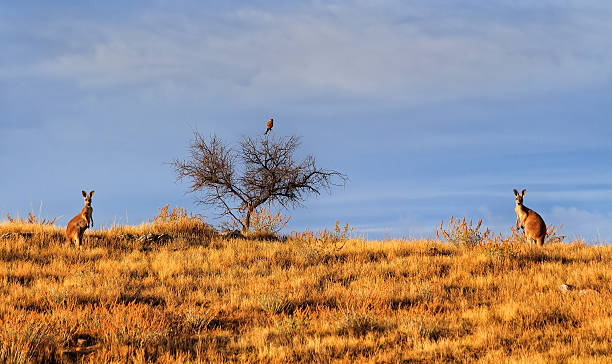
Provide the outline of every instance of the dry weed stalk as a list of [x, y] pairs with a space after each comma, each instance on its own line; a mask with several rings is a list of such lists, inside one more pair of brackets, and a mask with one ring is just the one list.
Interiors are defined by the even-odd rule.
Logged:
[[169, 212], [169, 204], [167, 204], [159, 209], [159, 213], [153, 219], [153, 223], [162, 224], [170, 222], [176, 222], [188, 218], [188, 212], [186, 208], [178, 207], [173, 208], [171, 212]]
[[[259, 210], [255, 210], [250, 217], [250, 231], [258, 234], [277, 235], [287, 225], [291, 218], [291, 216], [285, 216], [279, 211], [274, 215], [269, 207], [263, 206]], [[246, 225], [246, 217], [241, 218], [243, 226], [236, 222], [232, 224], [233, 229], [241, 229], [241, 227]]]
[[566, 237], [566, 235], [559, 235], [559, 230], [564, 226], [562, 225], [557, 226], [559, 227], [555, 227], [555, 225], [550, 225], [547, 230], [546, 237], [546, 241], [549, 243], [561, 243]]
[[7, 212], [7, 218], [10, 223], [17, 224], [27, 224], [48, 225], [53, 225], [57, 218], [58, 217], [56, 217], [51, 220], [47, 220], [47, 219], [34, 216], [31, 212], [30, 213], [29, 211], [27, 221], [26, 219], [25, 221], [23, 217], [19, 218], [12, 218]]
[[175, 207], [170, 210], [168, 203], [166, 205], [159, 208], [159, 213], [153, 217], [153, 221], [149, 220], [149, 224], [143, 224], [144, 230], [149, 230], [154, 233], [168, 234], [173, 237], [182, 237], [190, 239], [200, 237], [207, 237], [207, 239], [214, 234], [214, 230], [209, 224], [205, 223], [202, 217], [189, 213], [187, 208]]
[[475, 246], [492, 239], [493, 233], [487, 228], [485, 232], [480, 232], [479, 230], [482, 224], [482, 218], [477, 222], [476, 226], [473, 226], [473, 221], [470, 219], [468, 224], [465, 217], [455, 219], [452, 215], [445, 229], [444, 226], [444, 221], [442, 220], [439, 228], [436, 232], [436, 237], [439, 238], [442, 236], [450, 242], [456, 245]]
[[339, 221], [336, 221], [335, 226], [329, 231], [325, 228], [316, 232], [310, 231], [305, 231], [300, 233], [296, 231], [292, 231], [290, 235], [290, 239], [298, 241], [302, 241], [312, 245], [323, 250], [337, 251], [343, 248], [346, 241], [349, 239], [354, 227], [349, 227], [348, 223], [346, 223], [341, 227]]

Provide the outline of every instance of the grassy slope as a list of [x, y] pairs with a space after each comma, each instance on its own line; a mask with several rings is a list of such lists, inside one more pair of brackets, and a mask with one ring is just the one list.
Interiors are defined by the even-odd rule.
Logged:
[[[144, 227], [98, 232], [88, 237], [82, 251], [63, 245], [62, 229], [37, 227], [30, 237], [4, 234], [33, 228], [0, 223], [0, 361], [78, 360], [109, 361], [143, 360], [176, 361], [348, 361], [369, 361], [434, 360], [438, 361], [509, 360], [543, 362], [570, 360], [599, 362], [612, 359], [612, 246], [592, 247], [579, 244], [553, 245], [533, 248], [513, 246], [502, 249], [487, 247], [468, 248], [427, 241], [366, 242], [352, 239], [340, 251], [293, 241], [282, 243], [183, 237], [170, 242], [145, 244], [126, 232], [137, 235]], [[564, 282], [576, 288], [564, 293], [558, 288]]]

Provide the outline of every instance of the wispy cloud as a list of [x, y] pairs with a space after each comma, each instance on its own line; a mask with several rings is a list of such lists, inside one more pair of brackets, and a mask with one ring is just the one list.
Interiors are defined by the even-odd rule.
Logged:
[[393, 13], [387, 1], [378, 5], [358, 1], [350, 3], [313, 3], [274, 10], [273, 6], [256, 8], [247, 5], [206, 18], [153, 10], [120, 24], [108, 20], [80, 21], [64, 19], [41, 25], [40, 33], [51, 29], [55, 42], [70, 37], [71, 43], [59, 54], [53, 52], [33, 68], [42, 75], [76, 80], [84, 86], [124, 85], [129, 84], [179, 89], [196, 87], [208, 92], [258, 97], [284, 97], [315, 93], [338, 93], [353, 97], [402, 99], [414, 103], [474, 97], [532, 93], [607, 82], [612, 74], [612, 45], [607, 40], [612, 31], [612, 25], [602, 17], [611, 8], [581, 9], [550, 4], [542, 7], [500, 6], [507, 15], [491, 6], [462, 10], [433, 5], [415, 6], [401, 2], [393, 3]]
[[[589, 243], [596, 242], [612, 243], [612, 213], [598, 212], [581, 209], [574, 207], [565, 207], [557, 206], [552, 209], [552, 219], [563, 222], [563, 231], [578, 232], [578, 237], [586, 239]], [[574, 239], [574, 236], [569, 237]]]

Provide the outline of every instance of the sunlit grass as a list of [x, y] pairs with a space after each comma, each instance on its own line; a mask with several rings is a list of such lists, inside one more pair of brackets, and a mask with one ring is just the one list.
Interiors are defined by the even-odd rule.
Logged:
[[[0, 223], [0, 362], [72, 361], [117, 362], [145, 361], [184, 362], [229, 361], [252, 362], [326, 362], [471, 361], [576, 362], [609, 360], [612, 350], [612, 248], [572, 243], [529, 247], [524, 244], [473, 245], [422, 241], [384, 241], [344, 240], [335, 250], [302, 238], [279, 241], [223, 239], [200, 221], [169, 220], [134, 226], [126, 226], [86, 232], [83, 250], [65, 244], [62, 227]], [[573, 288], [565, 293], [558, 289], [564, 283]], [[166, 233], [170, 239], [154, 239]]]

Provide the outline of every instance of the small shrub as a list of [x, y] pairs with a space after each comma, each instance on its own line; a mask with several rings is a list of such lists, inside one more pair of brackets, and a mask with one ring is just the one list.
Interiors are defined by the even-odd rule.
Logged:
[[[258, 210], [253, 211], [250, 217], [250, 224], [249, 231], [244, 234], [247, 239], [258, 240], [278, 240], [280, 231], [285, 228], [292, 216], [286, 216], [280, 213], [280, 211], [274, 214], [269, 207], [267, 208], [264, 206]], [[246, 224], [246, 217], [244, 217], [239, 221], [231, 221], [223, 223], [221, 227], [224, 231], [229, 232], [238, 230], [239, 232]]]
[[346, 222], [342, 227], [337, 220], [335, 225], [329, 232], [326, 228], [317, 232], [307, 231], [300, 233], [296, 231], [292, 231], [290, 235], [290, 239], [297, 241], [305, 242], [324, 252], [336, 252], [342, 249], [349, 238], [354, 228], [349, 226]]
[[455, 219], [452, 215], [445, 229], [442, 220], [439, 228], [436, 232], [436, 238], [444, 237], [449, 242], [455, 245], [473, 247], [479, 245], [485, 241], [490, 240], [492, 237], [493, 233], [487, 228], [485, 232], [480, 232], [479, 230], [482, 224], [482, 218], [477, 222], [476, 226], [473, 226], [473, 221], [466, 222], [466, 218], [461, 219], [459, 218]]
[[338, 334], [345, 335], [350, 335], [360, 337], [365, 335], [370, 332], [381, 332], [385, 331], [385, 327], [376, 319], [369, 315], [358, 313], [350, 313], [345, 316], [338, 329]]
[[516, 228], [515, 226], [510, 226], [511, 231], [510, 235], [505, 237], [506, 238], [500, 239], [504, 242], [513, 242], [521, 244], [528, 244], [528, 240], [526, 236], [521, 230]]
[[169, 211], [169, 204], [159, 208], [159, 213], [153, 217], [153, 221], [149, 220], [149, 224], [144, 224], [145, 229], [150, 233], [161, 234], [167, 234], [173, 238], [183, 238], [200, 242], [209, 242], [216, 234], [215, 228], [205, 222], [201, 216], [190, 214], [186, 208], [176, 207]]
[[257, 295], [257, 301], [261, 309], [269, 314], [276, 314], [292, 312], [295, 308], [295, 304], [289, 297], [288, 293], [281, 290], [274, 284], [270, 283], [261, 293]]
[[268, 339], [282, 345], [290, 345], [293, 341], [296, 336], [301, 336], [300, 333], [307, 329], [309, 324], [307, 320], [300, 316], [293, 315], [288, 317], [284, 317], [279, 320], [275, 320], [274, 323], [275, 333], [268, 335]]
[[[251, 220], [250, 231], [257, 233], [262, 233], [274, 235], [276, 236], [287, 224], [290, 220], [292, 216], [285, 216], [280, 213], [280, 211], [275, 214], [274, 215], [270, 209], [263, 206], [259, 211], [255, 210], [251, 216]], [[247, 223], [244, 220], [243, 223]]]
[[440, 325], [438, 321], [434, 320], [427, 320], [423, 317], [419, 317], [410, 322], [409, 325], [416, 333], [420, 337], [427, 340], [433, 341], [437, 341], [447, 336], [448, 333], [446, 329]]
[[282, 249], [275, 252], [272, 257], [271, 263], [276, 266], [280, 267], [284, 269], [288, 269], [292, 265], [294, 264], [295, 260], [295, 252], [291, 250], [287, 249]]
[[568, 329], [578, 327], [580, 322], [572, 313], [559, 307], [553, 306], [546, 306], [540, 307], [519, 314], [518, 321], [522, 327], [532, 329], [542, 329], [548, 326], [563, 327], [561, 328]]
[[21, 317], [14, 317], [11, 323], [4, 322], [4, 326], [0, 334], [0, 361], [4, 363], [23, 363], [41, 361], [46, 357], [50, 356], [49, 347], [52, 346], [53, 338], [50, 332], [50, 328], [44, 323], [37, 323], [32, 321], [26, 322], [18, 322]]
[[517, 258], [518, 253], [515, 244], [507, 243], [502, 243], [500, 244], [490, 244], [488, 247], [486, 252], [491, 259], [501, 262], [513, 260]]
[[273, 314], [277, 314], [285, 312], [290, 312], [294, 306], [288, 295], [278, 292], [262, 295], [259, 296], [258, 301], [261, 309], [268, 313]]
[[183, 326], [188, 330], [198, 332], [207, 329], [213, 320], [218, 316], [219, 310], [215, 310], [208, 308], [204, 309], [204, 308], [199, 307], [197, 308], [190, 308], [185, 311], [183, 320]]

